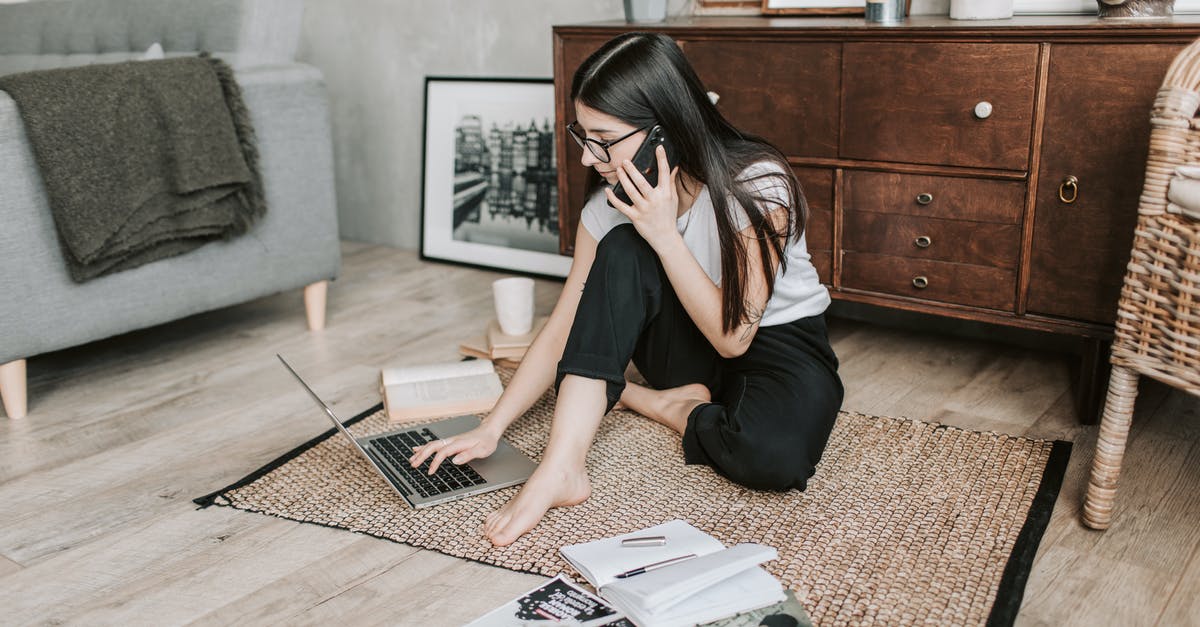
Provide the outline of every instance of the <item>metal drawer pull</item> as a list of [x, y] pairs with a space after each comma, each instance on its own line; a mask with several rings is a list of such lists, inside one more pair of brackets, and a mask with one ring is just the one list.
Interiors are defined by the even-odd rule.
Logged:
[[926, 205], [930, 204], [933, 200], [933, 194], [922, 192], [924, 193], [919, 193], [916, 197], [916, 202], [922, 205]]
[[912, 279], [912, 284], [915, 288], [919, 289], [923, 289], [927, 287], [929, 282], [926, 276], [917, 276]]
[[917, 247], [922, 248], [927, 248], [931, 245], [932, 241], [929, 236], [922, 235], [915, 238], [914, 243]]
[[989, 118], [993, 111], [993, 107], [991, 103], [986, 101], [981, 101], [974, 106], [974, 116], [980, 120]]
[[1060, 185], [1058, 192], [1059, 197], [1062, 202], [1066, 204], [1071, 204], [1076, 201], [1078, 194], [1078, 180], [1075, 176], [1071, 175], [1066, 177]]

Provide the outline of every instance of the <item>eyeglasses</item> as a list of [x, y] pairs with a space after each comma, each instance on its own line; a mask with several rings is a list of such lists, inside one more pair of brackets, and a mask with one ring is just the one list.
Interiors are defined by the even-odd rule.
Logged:
[[610, 147], [640, 132], [645, 130], [650, 127], [645, 127], [639, 128], [619, 138], [606, 142], [586, 137], [582, 135], [576, 130], [578, 121], [567, 124], [566, 128], [568, 132], [581, 147], [586, 149], [599, 160], [604, 163], [608, 163], [612, 160], [609, 151]]

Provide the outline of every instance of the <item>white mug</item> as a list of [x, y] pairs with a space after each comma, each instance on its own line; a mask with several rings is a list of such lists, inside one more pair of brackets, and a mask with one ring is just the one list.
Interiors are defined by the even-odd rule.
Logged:
[[492, 285], [496, 315], [501, 331], [507, 335], [522, 335], [531, 332], [533, 321], [534, 297], [534, 279], [522, 277], [513, 277], [496, 280]]

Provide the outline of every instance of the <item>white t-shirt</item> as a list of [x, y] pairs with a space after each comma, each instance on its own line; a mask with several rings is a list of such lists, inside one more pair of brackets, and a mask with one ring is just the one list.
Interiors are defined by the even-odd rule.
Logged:
[[[781, 264], [776, 276], [773, 294], [767, 303], [761, 326], [772, 326], [823, 313], [831, 302], [828, 290], [821, 283], [807, 250], [806, 237], [790, 239], [785, 248], [787, 260], [785, 273]], [[713, 282], [719, 286], [721, 282], [721, 264], [720, 247], [713, 204], [706, 185], [700, 191], [691, 208], [677, 219], [677, 227], [687, 247]], [[631, 222], [626, 216], [608, 205], [602, 190], [590, 196], [582, 211], [581, 222], [590, 234], [599, 242], [614, 226]], [[778, 198], [783, 205], [787, 203], [786, 187], [775, 177], [767, 177], [753, 182], [759, 195], [769, 198]], [[735, 229], [740, 231], [750, 224], [745, 212], [731, 195], [728, 205], [733, 212]], [[748, 167], [739, 178], [750, 178], [766, 172], [779, 171], [777, 166], [768, 161]], [[777, 209], [777, 205], [769, 204], [766, 210]]]

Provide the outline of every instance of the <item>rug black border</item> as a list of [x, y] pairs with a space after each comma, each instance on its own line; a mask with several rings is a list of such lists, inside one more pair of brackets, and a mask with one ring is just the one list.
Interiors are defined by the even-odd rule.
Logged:
[[1048, 525], [1065, 476], [1073, 444], [1069, 441], [1055, 440], [1045, 467], [1038, 490], [1031, 505], [1024, 525], [1016, 540], [1003, 573], [993, 606], [986, 623], [987, 627], [1003, 627], [1013, 625], [1021, 607], [1025, 589], [1040, 542]]
[[[315, 446], [321, 442], [337, 433], [336, 427], [332, 427], [282, 455], [230, 485], [204, 496], [192, 500], [201, 509], [220, 504], [215, 501], [226, 493], [246, 486], [254, 482]], [[343, 422], [343, 426], [350, 426], [383, 409], [383, 403], [379, 403], [359, 413]]]
[[[1040, 542], [1047, 528], [1064, 479], [1072, 448], [1072, 442], [1055, 440], [1045, 467], [1039, 487], [1007, 562], [986, 625], [990, 627], [1004, 627], [1013, 625], [1022, 603], [1025, 589]], [[200, 510], [214, 505], [233, 507], [238, 510], [262, 514], [266, 512], [219, 503], [218, 499], [228, 492], [247, 486], [300, 455], [336, 433], [336, 428], [330, 428], [226, 487], [193, 500]], [[343, 422], [348, 427], [383, 409], [383, 404], [379, 403]], [[344, 527], [268, 514], [297, 522], [350, 531]], [[354, 532], [394, 542], [391, 538], [365, 532]], [[517, 571], [538, 575], [531, 571]], [[459, 558], [484, 563], [469, 558]]]

